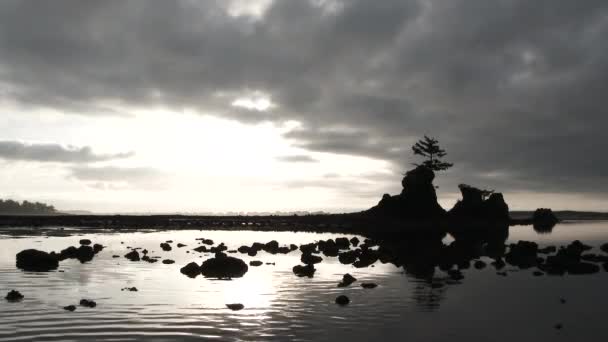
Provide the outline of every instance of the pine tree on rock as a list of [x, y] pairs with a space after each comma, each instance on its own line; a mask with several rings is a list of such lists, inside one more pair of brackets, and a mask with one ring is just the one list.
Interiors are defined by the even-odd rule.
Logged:
[[413, 145], [412, 149], [415, 155], [419, 155], [427, 159], [421, 164], [413, 164], [419, 166], [424, 166], [431, 170], [436, 171], [441, 171], [449, 169], [454, 164], [446, 162], [440, 160], [447, 155], [444, 149], [440, 148], [438, 140], [425, 135], [423, 139], [420, 140]]

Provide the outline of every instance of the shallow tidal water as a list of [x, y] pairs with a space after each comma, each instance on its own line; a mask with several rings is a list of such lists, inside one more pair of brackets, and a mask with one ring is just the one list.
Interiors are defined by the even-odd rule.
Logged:
[[[179, 269], [191, 261], [200, 263], [213, 255], [193, 252], [193, 248], [200, 246], [197, 238], [213, 239], [216, 245], [223, 241], [230, 250], [257, 242], [276, 240], [282, 245], [306, 243], [343, 236], [334, 234], [278, 232], [180, 230], [176, 231], [124, 232], [49, 229], [37, 232], [24, 229], [2, 229], [0, 233], [0, 293], [3, 297], [11, 289], [19, 290], [26, 298], [13, 304], [0, 299], [0, 341], [177, 341], [200, 340], [237, 341], [400, 341], [514, 341], [608, 341], [606, 318], [608, 314], [608, 273], [603, 271], [598, 274], [533, 277], [533, 269], [521, 270], [507, 266], [508, 277], [499, 276], [493, 267], [465, 270], [462, 282], [435, 287], [404, 272], [403, 268], [376, 262], [373, 267], [361, 268], [340, 264], [336, 258], [324, 257], [312, 279], [296, 277], [291, 268], [301, 262], [299, 250], [285, 255], [260, 252], [254, 258], [241, 254], [233, 255], [246, 261], [259, 260], [275, 264], [250, 267], [244, 277], [227, 281], [185, 277]], [[558, 225], [551, 234], [537, 234], [531, 227], [511, 227], [507, 243], [523, 240], [534, 241], [542, 245], [565, 245], [576, 239], [595, 247], [608, 241], [608, 222], [570, 222]], [[90, 262], [82, 264], [76, 260], [64, 260], [57, 271], [42, 273], [21, 271], [15, 267], [15, 255], [21, 250], [33, 248], [51, 252], [78, 245], [84, 237], [107, 247]], [[132, 262], [122, 257], [130, 250], [126, 247], [141, 247], [150, 250], [150, 255], [175, 260], [175, 264]], [[78, 307], [75, 312], [64, 311], [63, 306], [76, 305], [84, 298], [97, 301], [96, 308]], [[336, 286], [346, 272], [359, 280], [345, 289]], [[340, 293], [352, 299], [350, 305], [342, 307], [333, 302]], [[158, 244], [173, 239], [173, 251], [163, 252]], [[232, 312], [225, 304], [242, 303], [246, 309]], [[376, 289], [362, 289], [360, 282], [376, 282]], [[120, 291], [126, 287], [137, 287], [138, 292]], [[445, 273], [437, 270], [435, 277], [445, 278]], [[183, 243], [188, 247], [176, 248], [177, 243]]]

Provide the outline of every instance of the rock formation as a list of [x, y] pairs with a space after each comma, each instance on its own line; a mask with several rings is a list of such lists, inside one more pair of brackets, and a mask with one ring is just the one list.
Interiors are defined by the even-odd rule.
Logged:
[[509, 221], [509, 209], [501, 193], [491, 193], [487, 199], [484, 196], [485, 191], [462, 183], [459, 187], [462, 197], [448, 213], [449, 218], [460, 220], [473, 220], [496, 221]]
[[438, 203], [434, 185], [432, 183], [435, 176], [433, 171], [424, 166], [418, 166], [415, 169], [408, 171], [402, 181], [403, 189], [401, 194], [393, 196], [385, 194], [380, 202], [374, 207], [369, 210], [370, 213], [377, 216], [406, 219], [420, 219], [439, 218], [444, 216], [445, 211]]

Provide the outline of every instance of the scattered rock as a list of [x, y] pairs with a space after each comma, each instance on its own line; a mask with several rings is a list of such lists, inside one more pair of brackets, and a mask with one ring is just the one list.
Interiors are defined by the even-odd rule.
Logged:
[[322, 262], [323, 259], [320, 257], [315, 255], [309, 254], [302, 254], [301, 259], [302, 263], [307, 264], [316, 264]]
[[56, 255], [33, 249], [29, 249], [20, 252], [16, 256], [16, 266], [21, 269], [27, 271], [43, 272], [57, 269], [59, 265], [58, 259]]
[[131, 261], [135, 262], [140, 261], [140, 256], [138, 252], [139, 251], [133, 250], [131, 252], [127, 253], [124, 257]]
[[62, 308], [66, 311], [74, 312], [76, 310], [76, 306], [74, 305], [69, 305]]
[[162, 261], [162, 263], [167, 265], [174, 264], [175, 262], [175, 261], [170, 259], [166, 259]]
[[248, 270], [248, 266], [243, 260], [233, 257], [226, 256], [219, 253], [217, 253], [215, 258], [212, 258], [204, 261], [200, 269], [202, 275], [208, 278], [213, 278], [226, 279], [242, 277]]
[[127, 287], [120, 290], [122, 291], [137, 292], [138, 292], [138, 289], [135, 287]]
[[298, 265], [294, 266], [292, 270], [294, 274], [298, 276], [299, 277], [306, 277], [313, 278], [314, 274], [316, 270], [313, 264], [307, 264], [303, 266], [302, 265]]
[[92, 300], [82, 299], [80, 302], [80, 306], [86, 307], [89, 308], [94, 308], [98, 305], [97, 304], [96, 302]]
[[250, 261], [249, 264], [251, 266], [257, 267], [263, 265], [263, 262], [262, 261], [254, 260], [255, 261]]
[[226, 304], [226, 307], [230, 309], [231, 310], [235, 311], [239, 311], [244, 309], [244, 305], [242, 304]]
[[351, 275], [347, 273], [347, 274], [344, 275], [342, 280], [338, 285], [338, 287], [345, 287], [349, 286], [357, 280], [356, 278]]
[[161, 243], [160, 246], [163, 251], [171, 251], [172, 249], [172, 247], [167, 243]]
[[367, 289], [373, 289], [377, 287], [378, 285], [374, 283], [362, 283], [361, 286], [362, 288]]
[[199, 265], [196, 263], [192, 262], [180, 269], [181, 273], [191, 278], [196, 278], [200, 273], [201, 275], [201, 269]]
[[350, 243], [354, 246], [357, 247], [360, 241], [357, 237], [354, 237], [350, 239]]
[[350, 299], [346, 296], [344, 295], [340, 295], [335, 299], [335, 303], [342, 306], [348, 305], [350, 303]]
[[87, 246], [91, 244], [92, 242], [91, 240], [87, 239], [82, 239], [78, 242], [82, 245], [86, 245]]
[[24, 299], [24, 297], [20, 292], [15, 290], [11, 290], [6, 296], [5, 299], [10, 302], [15, 302], [20, 301]]
[[178, 248], [182, 248], [187, 246], [187, 245], [180, 243], [178, 243], [177, 246]]

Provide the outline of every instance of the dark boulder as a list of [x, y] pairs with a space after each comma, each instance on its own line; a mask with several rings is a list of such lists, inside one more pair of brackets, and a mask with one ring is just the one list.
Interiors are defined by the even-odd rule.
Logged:
[[5, 299], [10, 302], [15, 302], [20, 301], [24, 299], [24, 296], [19, 292], [15, 290], [11, 290], [6, 296]]
[[89, 308], [94, 308], [98, 305], [97, 304], [96, 302], [92, 300], [82, 299], [80, 302], [80, 306], [86, 307]]
[[354, 246], [357, 247], [360, 241], [357, 237], [354, 237], [350, 239], [350, 243]]
[[262, 261], [254, 260], [255, 261], [251, 261], [250, 260], [249, 265], [254, 267], [258, 267], [264, 264], [263, 263]]
[[350, 303], [350, 299], [346, 296], [344, 295], [340, 295], [335, 299], [335, 303], [342, 306], [348, 305]]
[[167, 265], [174, 264], [175, 262], [175, 261], [170, 259], [166, 259], [162, 261], [162, 263]]
[[349, 239], [345, 237], [340, 237], [342, 238], [337, 238], [335, 239], [335, 243], [338, 249], [342, 250], [349, 249], [350, 247], [350, 243]]
[[342, 264], [353, 264], [357, 259], [358, 255], [357, 251], [347, 251], [345, 252], [339, 253], [338, 258], [339, 262]]
[[486, 263], [485, 262], [481, 260], [478, 260], [474, 262], [473, 266], [477, 269], [479, 270], [484, 268], [486, 267]]
[[182, 243], [178, 243], [177, 246], [178, 248], [182, 248], [188, 246]]
[[263, 250], [268, 253], [273, 254], [277, 254], [279, 249], [279, 244], [276, 240], [272, 240], [264, 245]]
[[193, 250], [200, 253], [206, 253], [211, 251], [206, 247], [208, 246], [202, 245], [204, 246], [200, 246], [194, 249]]
[[91, 244], [92, 242], [91, 240], [87, 239], [82, 239], [78, 242], [82, 245], [86, 245], [87, 246]]
[[316, 264], [322, 262], [323, 258], [320, 257], [315, 255], [309, 254], [302, 254], [301, 259], [302, 263], [307, 264]]
[[197, 264], [193, 262], [191, 262], [185, 266], [180, 269], [180, 272], [185, 275], [191, 278], [196, 278], [200, 273], [201, 275], [201, 267]]
[[74, 305], [71, 305], [63, 307], [64, 310], [67, 311], [74, 312], [76, 310], [76, 306]]
[[16, 264], [17, 268], [27, 271], [44, 272], [53, 270], [57, 269], [59, 265], [58, 256], [53, 253], [52, 254], [37, 250], [33, 249], [30, 249], [19, 252], [16, 256]]
[[378, 285], [374, 283], [362, 283], [361, 286], [362, 288], [367, 289], [373, 289], [377, 287]]
[[123, 256], [131, 261], [138, 262], [136, 261], [140, 261], [140, 256], [138, 252], [139, 251], [133, 250], [130, 252]]
[[604, 252], [604, 253], [608, 253], [608, 243], [605, 243], [600, 246], [600, 250]]
[[201, 267], [201, 274], [205, 277], [210, 278], [229, 279], [242, 277], [248, 270], [248, 266], [243, 260], [236, 258], [218, 254], [216, 254], [216, 257], [204, 261]]
[[99, 244], [94, 244], [93, 246], [93, 250], [94, 254], [99, 254], [97, 253], [101, 252], [104, 248], [105, 247]]
[[539, 265], [538, 264], [538, 259], [537, 254], [538, 250], [538, 246], [535, 242], [523, 241], [518, 241], [518, 244], [510, 244], [509, 252], [505, 256], [505, 261], [511, 265], [516, 266], [522, 269], [525, 269]]
[[356, 278], [351, 275], [347, 273], [347, 274], [344, 275], [342, 280], [338, 285], [338, 287], [345, 287], [349, 286], [357, 280]]
[[298, 265], [294, 266], [292, 270], [294, 274], [298, 276], [299, 277], [306, 277], [311, 278], [313, 277], [316, 270], [313, 264], [309, 264], [302, 266], [303, 265]]
[[172, 249], [172, 247], [167, 243], [161, 243], [160, 246], [163, 251], [171, 251]]
[[86, 245], [82, 245], [77, 249], [76, 254], [76, 259], [77, 259], [82, 263], [88, 262], [94, 259], [95, 253], [94, 249], [91, 247]]
[[226, 307], [233, 311], [239, 311], [244, 309], [244, 305], [242, 304], [226, 304]]

